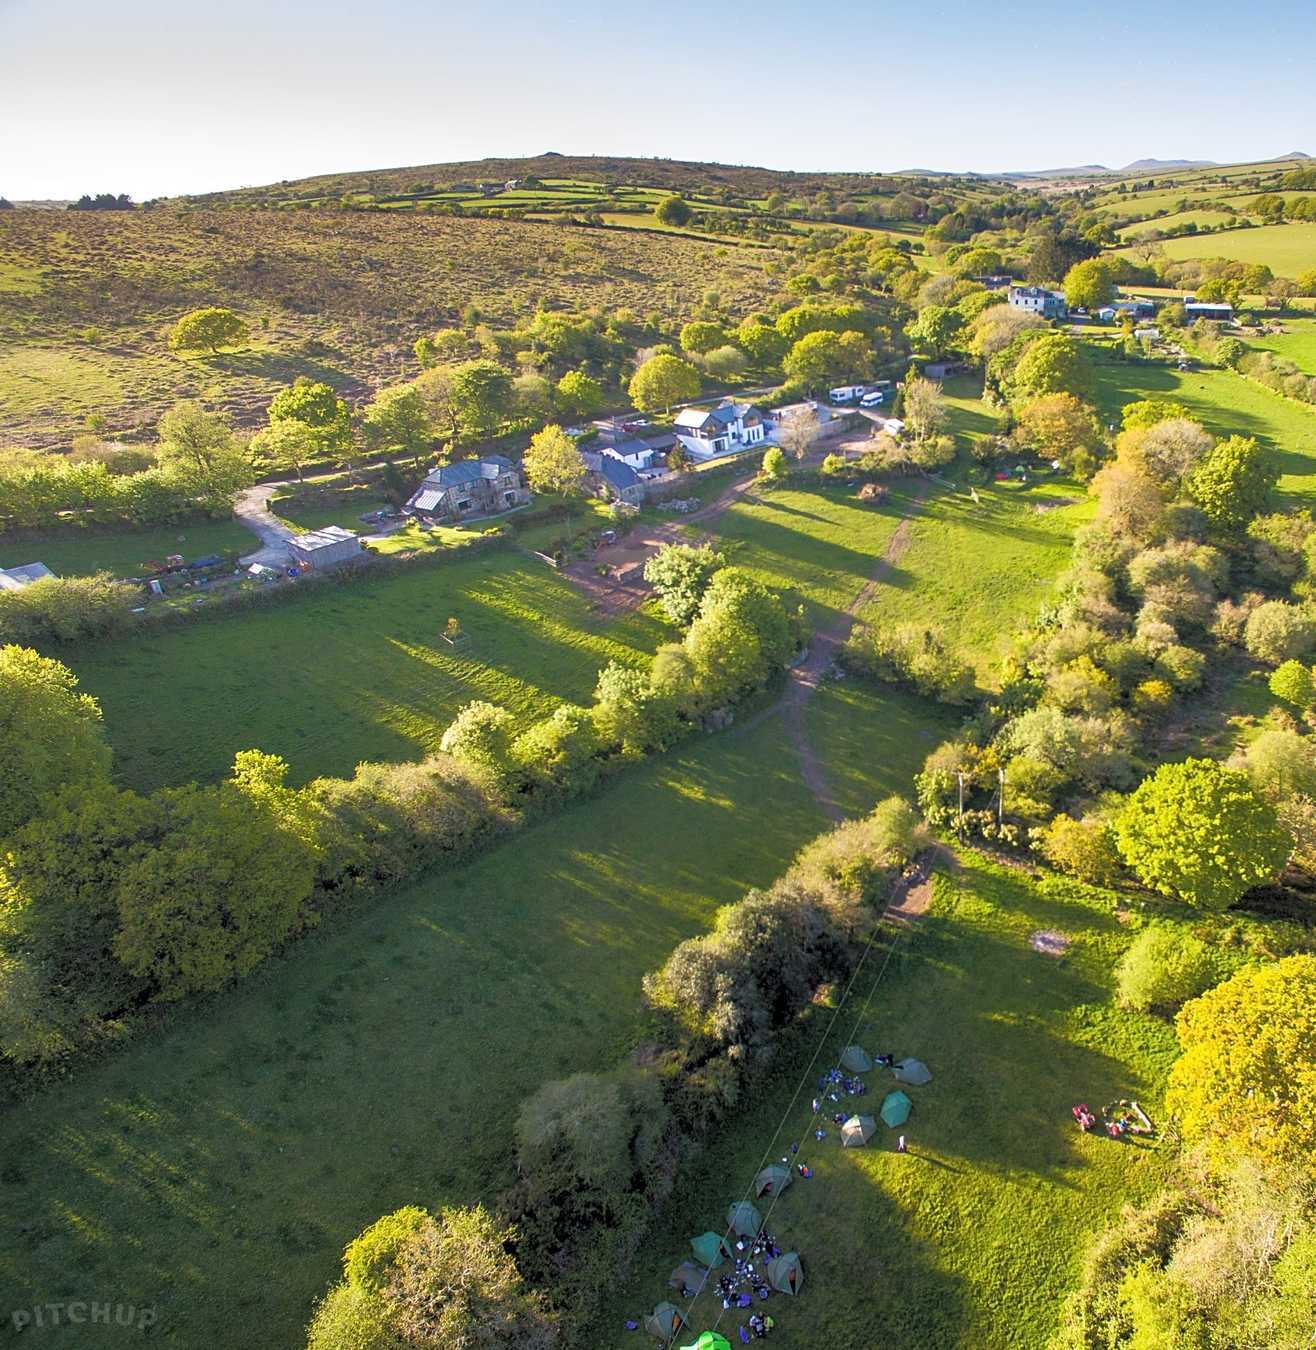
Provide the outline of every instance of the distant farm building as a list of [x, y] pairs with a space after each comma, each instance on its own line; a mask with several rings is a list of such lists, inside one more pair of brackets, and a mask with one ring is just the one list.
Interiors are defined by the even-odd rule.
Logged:
[[1026, 286], [1011, 286], [1008, 292], [1008, 302], [1012, 307], [1028, 312], [1036, 313], [1047, 319], [1060, 319], [1067, 316], [1068, 308], [1063, 294], [1043, 288]]
[[1187, 300], [1184, 304], [1185, 317], [1190, 320], [1202, 319], [1226, 322], [1231, 322], [1234, 317], [1234, 310], [1232, 304], [1221, 302], [1201, 302], [1193, 300]]
[[18, 590], [39, 580], [55, 576], [53, 572], [41, 562], [35, 562], [0, 570], [0, 591]]
[[423, 519], [450, 522], [499, 514], [530, 502], [531, 495], [523, 480], [518, 466], [503, 456], [492, 455], [477, 459], [462, 460], [439, 467], [428, 474], [406, 505], [406, 511]]
[[292, 537], [288, 542], [288, 548], [293, 561], [317, 571], [326, 569], [350, 560], [361, 554], [361, 540], [354, 532], [332, 524], [321, 529]]
[[683, 408], [675, 420], [676, 434], [689, 452], [699, 458], [710, 458], [762, 443], [767, 438], [763, 412], [755, 405], [728, 400], [711, 409], [691, 407]]

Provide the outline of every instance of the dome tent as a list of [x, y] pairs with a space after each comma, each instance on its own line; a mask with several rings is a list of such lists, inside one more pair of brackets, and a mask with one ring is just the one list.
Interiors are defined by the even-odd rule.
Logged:
[[684, 1261], [674, 1269], [669, 1279], [669, 1287], [682, 1292], [688, 1290], [694, 1293], [701, 1289], [709, 1272], [702, 1266], [690, 1261]]
[[660, 1302], [651, 1314], [645, 1318], [644, 1327], [648, 1334], [665, 1342], [671, 1340], [684, 1327], [684, 1320], [680, 1310], [671, 1302]]
[[763, 1219], [756, 1207], [748, 1202], [742, 1201], [729, 1205], [726, 1218], [728, 1227], [739, 1237], [755, 1237], [763, 1226]]
[[855, 1115], [846, 1120], [841, 1128], [841, 1139], [843, 1147], [864, 1147], [876, 1132], [876, 1122], [871, 1115]]
[[843, 1068], [852, 1073], [861, 1073], [873, 1070], [874, 1062], [869, 1054], [861, 1047], [857, 1045], [851, 1045], [842, 1052], [840, 1062]]
[[771, 1164], [759, 1172], [755, 1179], [754, 1188], [756, 1197], [766, 1195], [779, 1196], [792, 1182], [795, 1178], [790, 1168], [782, 1164]]
[[690, 1243], [695, 1255], [703, 1265], [711, 1269], [716, 1269], [725, 1263], [731, 1256], [722, 1236], [710, 1231], [693, 1238]]
[[894, 1128], [906, 1123], [913, 1105], [910, 1099], [903, 1091], [896, 1090], [888, 1094], [884, 1100], [880, 1109], [881, 1118], [888, 1127]]
[[906, 1059], [895, 1064], [893, 1070], [896, 1080], [902, 1083], [912, 1085], [923, 1085], [933, 1080], [930, 1071], [922, 1061], [915, 1059]]
[[714, 1331], [703, 1331], [694, 1344], [679, 1348], [681, 1350], [731, 1350], [730, 1342], [718, 1333]]
[[803, 1281], [802, 1268], [798, 1254], [793, 1251], [789, 1251], [769, 1261], [766, 1267], [767, 1278], [772, 1288], [784, 1294], [795, 1295], [800, 1291]]

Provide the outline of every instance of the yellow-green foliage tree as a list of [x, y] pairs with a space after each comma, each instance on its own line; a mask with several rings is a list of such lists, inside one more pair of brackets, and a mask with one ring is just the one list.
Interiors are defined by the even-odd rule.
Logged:
[[1185, 1140], [1204, 1144], [1208, 1158], [1222, 1170], [1241, 1153], [1252, 1154], [1265, 1164], [1296, 1163], [1316, 1176], [1316, 955], [1295, 955], [1273, 963], [1248, 967], [1183, 1007], [1175, 1022], [1182, 1053], [1171, 1070], [1166, 1104], [1179, 1120]]
[[544, 428], [533, 436], [523, 459], [523, 468], [530, 486], [537, 492], [554, 492], [568, 496], [580, 494], [588, 471], [578, 447], [560, 426], [552, 425]]
[[699, 374], [694, 366], [671, 354], [663, 353], [650, 358], [641, 365], [630, 381], [629, 394], [638, 409], [645, 412], [668, 411], [675, 403], [688, 401], [698, 396], [700, 388]]
[[248, 327], [238, 315], [231, 310], [220, 307], [208, 307], [190, 312], [181, 317], [172, 328], [169, 337], [169, 348], [178, 351], [201, 351], [215, 354], [222, 348], [233, 348], [245, 345], [250, 337]]

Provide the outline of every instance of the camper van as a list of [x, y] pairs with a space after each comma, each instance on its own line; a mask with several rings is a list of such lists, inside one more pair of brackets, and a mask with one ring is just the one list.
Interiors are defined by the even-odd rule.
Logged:
[[873, 408], [879, 406], [885, 402], [885, 395], [883, 391], [879, 390], [871, 390], [863, 395], [860, 400], [860, 406], [863, 408]]
[[853, 402], [861, 397], [865, 389], [865, 385], [849, 385], [835, 388], [829, 390], [829, 399], [834, 404], [844, 404]]

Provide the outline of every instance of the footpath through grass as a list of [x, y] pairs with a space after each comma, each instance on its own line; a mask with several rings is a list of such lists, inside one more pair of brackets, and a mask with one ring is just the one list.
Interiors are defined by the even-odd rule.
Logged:
[[[768, 1221], [781, 1246], [800, 1252], [806, 1278], [801, 1296], [770, 1300], [780, 1350], [872, 1346], [1034, 1350], [1047, 1344], [1091, 1232], [1157, 1187], [1168, 1169], [1168, 1155], [1143, 1144], [1078, 1133], [1069, 1108], [1082, 1100], [1097, 1109], [1114, 1098], [1136, 1097], [1158, 1118], [1161, 1084], [1175, 1050], [1170, 1024], [1112, 1008], [1111, 967], [1127, 941], [1105, 897], [1053, 879], [1043, 883], [968, 853], [958, 873], [938, 878], [933, 909], [899, 945], [881, 981], [879, 949], [827, 1039], [821, 1065], [831, 1065], [852, 1034], [871, 1051], [923, 1058], [935, 1074], [932, 1084], [907, 1089], [915, 1105], [906, 1128], [910, 1154], [894, 1153], [895, 1132], [882, 1126], [867, 1149], [842, 1149], [830, 1119], [823, 1142], [806, 1133], [814, 1084], [787, 1110], [828, 1015], [820, 1008], [807, 1047], [782, 1066], [708, 1153], [684, 1176], [648, 1247], [645, 1276], [621, 1290], [592, 1344], [628, 1345], [620, 1323], [667, 1297], [666, 1275], [688, 1253], [688, 1238], [708, 1228], [720, 1229], [728, 1203], [743, 1197], [762, 1159], [786, 1157], [792, 1140], [815, 1174], [786, 1190]], [[1028, 936], [1039, 928], [1057, 928], [1073, 940], [1060, 960], [1032, 951]], [[859, 1109], [874, 1114], [894, 1082], [877, 1069]], [[710, 1326], [723, 1310], [706, 1294], [690, 1312], [694, 1330]], [[743, 1315], [731, 1311], [719, 1328], [735, 1344]]]
[[[517, 837], [465, 870], [424, 882], [296, 947], [243, 985], [179, 1015], [174, 1025], [0, 1116], [0, 1285], [14, 1306], [94, 1295], [159, 1309], [158, 1338], [165, 1344], [226, 1350], [299, 1348], [313, 1300], [336, 1276], [342, 1245], [380, 1214], [408, 1202], [434, 1207], [491, 1198], [513, 1179], [513, 1124], [518, 1104], [548, 1078], [615, 1063], [636, 1031], [640, 980], [679, 940], [706, 928], [718, 907], [771, 880], [826, 822], [803, 786], [777, 716], [746, 732], [731, 730], [631, 772], [598, 796]], [[875, 793], [902, 790], [920, 756], [893, 754], [869, 774]], [[100, 1346], [135, 1344], [136, 1332], [97, 1327]], [[917, 710], [897, 700], [888, 716], [906, 720]]]
[[[583, 595], [545, 565], [510, 550], [498, 551], [320, 589], [264, 607], [242, 610], [154, 634], [84, 647], [66, 657], [86, 692], [100, 699], [119, 781], [141, 790], [194, 778], [208, 780], [224, 775], [239, 749], [255, 747], [286, 757], [297, 783], [321, 774], [349, 774], [361, 760], [406, 760], [434, 749], [458, 708], [474, 699], [488, 699], [528, 721], [566, 700], [589, 701], [599, 669], [612, 659], [633, 660], [650, 653], [671, 631], [646, 609], [609, 622], [592, 614]], [[454, 647], [440, 635], [450, 615], [458, 618], [466, 637]]]

